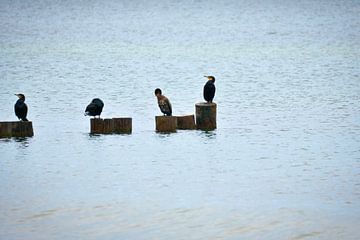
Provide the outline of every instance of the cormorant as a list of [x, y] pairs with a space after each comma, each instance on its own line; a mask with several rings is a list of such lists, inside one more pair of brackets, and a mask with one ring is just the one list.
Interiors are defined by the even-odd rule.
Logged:
[[104, 104], [102, 100], [98, 98], [94, 98], [90, 104], [86, 107], [85, 114], [83, 115], [88, 116], [94, 116], [95, 119], [95, 116], [99, 116], [100, 119], [100, 115], [104, 106]]
[[208, 80], [204, 87], [203, 92], [204, 99], [208, 102], [206, 103], [212, 103], [213, 99], [215, 95], [215, 91], [216, 89], [214, 84], [215, 82], [215, 77], [211, 76], [203, 76], [209, 79]]
[[159, 107], [162, 113], [167, 116], [172, 116], [172, 108], [171, 104], [169, 100], [166, 96], [162, 95], [162, 93], [161, 89], [157, 88], [156, 90], [155, 88], [155, 95], [157, 98]]
[[20, 120], [24, 121], [28, 121], [27, 116], [28, 108], [26, 104], [25, 103], [25, 95], [23, 94], [14, 94], [19, 98], [15, 104], [14, 106], [15, 114], [18, 118]]

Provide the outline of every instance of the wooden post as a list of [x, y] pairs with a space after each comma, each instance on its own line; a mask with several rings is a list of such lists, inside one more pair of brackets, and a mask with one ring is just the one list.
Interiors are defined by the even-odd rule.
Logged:
[[93, 134], [113, 134], [111, 133], [124, 134], [122, 133], [130, 134], [132, 131], [132, 118], [117, 118], [107, 119], [91, 118], [90, 121], [90, 133]]
[[0, 137], [4, 138], [11, 137], [12, 137], [12, 122], [1, 122], [0, 125]]
[[114, 121], [111, 119], [104, 119], [103, 124], [103, 132], [101, 133], [105, 134], [109, 134], [113, 133], [114, 129]]
[[198, 103], [194, 106], [196, 106], [196, 123], [197, 129], [205, 130], [207, 131], [216, 129], [216, 110], [217, 106], [216, 103]]
[[189, 115], [185, 116], [177, 116], [177, 129], [185, 130], [189, 130], [194, 129], [196, 128], [194, 115]]
[[100, 118], [91, 118], [90, 121], [90, 133], [93, 134], [99, 134], [103, 133], [104, 127], [104, 120]]
[[157, 116], [155, 117], [156, 125], [156, 131], [165, 133], [168, 132], [176, 132], [177, 124], [177, 117], [173, 116]]
[[113, 118], [113, 124], [114, 128], [113, 131], [114, 133], [127, 134], [131, 134], [132, 130], [132, 118]]
[[32, 122], [30, 121], [14, 121], [12, 122], [0, 122], [0, 138], [15, 137], [31, 137], [34, 135], [33, 130]]

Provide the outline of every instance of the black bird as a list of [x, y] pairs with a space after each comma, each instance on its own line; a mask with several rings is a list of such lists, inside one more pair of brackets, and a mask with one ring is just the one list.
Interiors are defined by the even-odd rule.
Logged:
[[216, 89], [214, 84], [215, 82], [215, 77], [211, 76], [203, 76], [209, 79], [208, 80], [204, 87], [203, 92], [204, 99], [209, 103], [212, 103], [213, 99], [215, 95], [215, 91]]
[[154, 93], [157, 98], [158, 102], [158, 105], [162, 113], [167, 116], [172, 116], [172, 108], [171, 104], [169, 100], [166, 96], [162, 95], [162, 93], [161, 89], [157, 88]]
[[19, 98], [15, 104], [14, 106], [15, 114], [18, 118], [20, 120], [24, 121], [28, 121], [27, 116], [28, 108], [26, 104], [25, 103], [25, 95], [23, 94], [14, 94]]
[[94, 116], [95, 119], [95, 116], [99, 116], [100, 118], [100, 115], [104, 106], [104, 104], [102, 100], [98, 98], [94, 98], [90, 104], [86, 107], [85, 114], [83, 115], [88, 116]]

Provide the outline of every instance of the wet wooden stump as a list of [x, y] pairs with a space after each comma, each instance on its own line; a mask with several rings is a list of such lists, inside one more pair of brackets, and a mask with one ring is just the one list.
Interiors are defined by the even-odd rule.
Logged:
[[105, 134], [109, 134], [113, 133], [114, 129], [114, 121], [111, 119], [104, 119], [103, 122], [103, 132], [101, 133]]
[[196, 129], [195, 120], [195, 119], [194, 115], [187, 115], [185, 116], [177, 116], [177, 129], [185, 130], [189, 130]]
[[91, 118], [90, 121], [90, 133], [93, 134], [100, 134], [104, 132], [104, 120], [100, 118]]
[[198, 103], [195, 105], [196, 111], [196, 125], [197, 129], [208, 131], [216, 129], [216, 111], [217, 107], [216, 103]]
[[176, 132], [177, 126], [177, 117], [173, 116], [157, 116], [155, 117], [156, 127], [156, 131], [158, 132], [167, 133], [172, 132]]
[[112, 133], [119, 134], [130, 134], [132, 131], [132, 118], [115, 118], [109, 119], [91, 118], [90, 121], [90, 133], [93, 134], [114, 134]]
[[17, 137], [31, 137], [34, 135], [33, 130], [32, 122], [30, 121], [13, 121], [11, 122], [0, 122], [0, 138]]
[[132, 132], [132, 118], [113, 118], [112, 121], [113, 119], [114, 128], [113, 132], [115, 133], [126, 134], [131, 134]]

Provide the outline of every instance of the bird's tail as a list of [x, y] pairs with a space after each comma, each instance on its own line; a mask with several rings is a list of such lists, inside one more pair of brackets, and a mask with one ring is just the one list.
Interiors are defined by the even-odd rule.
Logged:
[[25, 117], [26, 118], [22, 118], [22, 121], [30, 121]]

